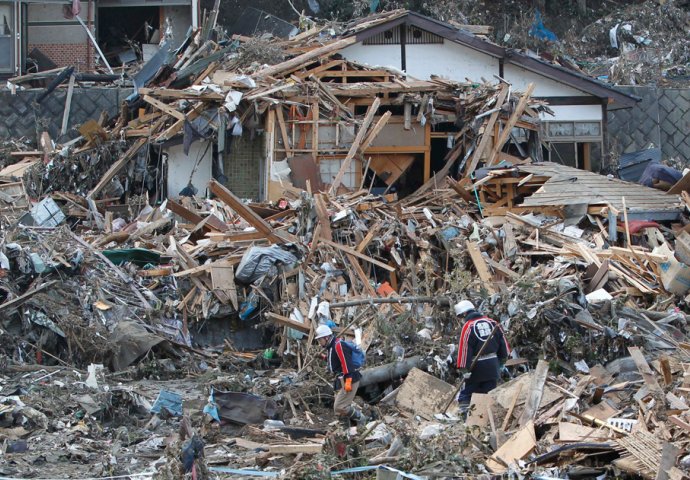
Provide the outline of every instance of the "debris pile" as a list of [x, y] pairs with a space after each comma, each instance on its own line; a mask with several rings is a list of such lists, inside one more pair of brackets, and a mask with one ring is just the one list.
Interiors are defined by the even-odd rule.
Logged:
[[615, 11], [597, 20], [579, 32], [577, 41], [568, 42], [567, 54], [578, 59], [584, 59], [580, 63], [588, 74], [601, 78], [618, 85], [634, 85], [657, 84], [672, 87], [687, 86], [690, 79], [690, 42], [688, 34], [690, 26], [690, 10], [679, 1], [668, 1], [660, 5], [655, 2], [645, 2], [622, 6]]
[[[235, 475], [295, 478], [320, 478], [380, 469], [415, 473], [413, 478], [512, 473], [566, 477], [623, 473], [678, 478], [688, 474], [690, 362], [686, 308], [690, 281], [686, 178], [667, 192], [541, 161], [540, 115], [549, 106], [506, 84], [461, 84], [438, 79], [418, 81], [389, 70], [353, 64], [333, 54], [352, 39], [325, 40], [317, 27], [281, 44], [282, 53], [240, 38], [221, 45], [203, 27], [167, 60], [143, 68], [132, 105], [123, 105], [120, 117], [82, 124], [79, 137], [57, 146], [43, 133], [37, 150], [18, 148], [5, 156], [18, 160], [0, 170], [0, 334], [4, 356], [0, 395], [1, 474], [45, 476], [130, 475], [172, 478]], [[468, 415], [458, 410], [455, 385], [463, 381], [449, 363], [457, 348], [460, 325], [448, 306], [468, 298], [481, 310], [501, 322], [514, 350], [502, 373], [506, 381], [489, 394], [474, 395]], [[313, 332], [322, 323], [368, 352], [358, 398], [373, 421], [355, 434], [340, 428], [332, 415], [333, 390]], [[265, 129], [270, 170], [269, 203], [241, 200], [220, 180], [226, 140]], [[193, 170], [183, 192], [169, 190], [171, 140], [190, 148], [197, 141], [213, 145], [214, 178], [200, 185]], [[432, 175], [430, 152], [411, 141], [431, 133], [431, 125], [449, 147]], [[326, 174], [316, 167], [330, 160], [334, 168]]]

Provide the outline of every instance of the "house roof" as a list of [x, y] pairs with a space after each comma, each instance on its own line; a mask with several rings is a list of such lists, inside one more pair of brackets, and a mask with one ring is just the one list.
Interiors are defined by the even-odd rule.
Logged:
[[604, 83], [580, 73], [546, 61], [535, 54], [531, 55], [500, 46], [447, 23], [433, 19], [412, 11], [400, 10], [387, 15], [381, 14], [359, 21], [352, 26], [346, 37], [354, 36], [358, 42], [363, 41], [385, 31], [402, 24], [411, 25], [430, 32], [450, 41], [463, 45], [481, 52], [577, 89], [601, 99], [606, 99], [611, 108], [625, 108], [632, 107], [639, 99], [617, 90]]
[[525, 198], [522, 206], [531, 207], [575, 205], [585, 203], [591, 205], [610, 205], [622, 212], [624, 197], [630, 218], [642, 220], [674, 220], [678, 218], [682, 208], [679, 197], [662, 191], [637, 184], [550, 162], [543, 162], [517, 166], [518, 172], [550, 178], [536, 192]]

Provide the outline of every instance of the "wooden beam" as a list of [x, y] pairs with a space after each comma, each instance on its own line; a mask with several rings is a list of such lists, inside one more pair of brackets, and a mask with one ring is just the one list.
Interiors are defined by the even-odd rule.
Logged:
[[491, 294], [496, 293], [495, 287], [493, 285], [493, 278], [483, 257], [476, 242], [467, 241], [466, 246], [475, 267], [481, 280], [486, 288]]
[[323, 446], [322, 444], [297, 444], [293, 445], [269, 445], [269, 453], [273, 455], [300, 454], [318, 454], [322, 452]]
[[374, 116], [380, 105], [380, 101], [377, 97], [374, 102], [367, 112], [364, 119], [347, 155], [343, 161], [341, 167], [332, 183], [328, 193], [332, 196], [336, 194], [343, 177], [347, 171], [365, 136], [370, 125], [373, 120]]
[[[197, 225], [205, 219], [193, 211], [186, 208], [180, 204], [170, 199], [167, 199], [166, 207], [174, 213], [187, 221]], [[208, 216], [207, 222], [203, 227], [205, 231], [209, 232], [214, 230], [220, 232], [224, 232], [228, 231], [229, 227], [213, 214]]]
[[283, 109], [282, 105], [277, 105], [275, 109], [275, 115], [279, 125], [284, 148], [288, 158], [293, 156], [292, 148], [289, 141], [289, 138], [284, 118]]
[[282, 238], [276, 234], [271, 226], [266, 222], [250, 208], [242, 203], [243, 202], [224, 186], [219, 183], [215, 180], [210, 180], [209, 185], [210, 191], [231, 208], [258, 231], [264, 234], [271, 243], [283, 243], [290, 240]]
[[378, 120], [376, 124], [371, 130], [363, 141], [360, 150], [365, 151], [369, 148], [371, 144], [375, 139], [376, 137], [385, 126], [390, 118], [392, 114], [390, 111], [386, 111], [382, 117]]
[[[487, 147], [489, 142], [492, 137], [491, 133], [500, 113], [500, 110], [491, 114], [486, 124], [479, 144], [473, 154], [465, 172], [465, 176], [469, 176], [476, 168], [484, 151]], [[509, 86], [505, 84], [501, 84], [502, 88], [498, 96], [498, 99], [496, 103], [496, 108], [500, 108], [505, 102], [506, 99], [510, 90]]]
[[187, 118], [185, 114], [176, 110], [168, 105], [162, 102], [147, 95], [143, 95], [143, 100], [156, 108], [179, 120], [183, 121]]
[[114, 163], [103, 176], [96, 186], [91, 190], [87, 196], [87, 198], [93, 198], [106, 184], [110, 182], [115, 175], [129, 162], [148, 141], [148, 138], [141, 138], [134, 143], [123, 155], [121, 159]]
[[70, 115], [72, 98], [74, 89], [75, 81], [75, 74], [73, 73], [70, 77], [68, 86], [68, 90], [65, 101], [65, 106], [64, 108], [60, 135], [64, 135], [67, 133], [67, 129]]
[[290, 327], [303, 333], [309, 334], [311, 326], [305, 322], [305, 323], [298, 322], [287, 317], [271, 312], [267, 312], [264, 316], [278, 325]]
[[298, 68], [312, 60], [327, 54], [340, 50], [357, 42], [355, 35], [309, 51], [304, 53], [284, 62], [264, 68], [253, 75], [254, 78], [275, 76]]
[[539, 360], [536, 369], [534, 370], [532, 379], [527, 396], [524, 410], [519, 422], [520, 427], [523, 427], [532, 421], [533, 421], [538, 411], [542, 398], [545, 384], [548, 374], [549, 364], [544, 360]]
[[34, 295], [39, 292], [44, 290], [49, 287], [50, 287], [58, 282], [54, 280], [45, 283], [35, 288], [12, 300], [6, 302], [0, 305], [0, 311], [17, 308], [19, 306], [29, 299]]
[[320, 242], [340, 250], [348, 254], [373, 264], [390, 272], [396, 271], [396, 269], [387, 264], [372, 258], [357, 251], [351, 248], [334, 242], [329, 240], [321, 239]]
[[508, 121], [505, 125], [499, 137], [495, 142], [488, 159], [487, 166], [491, 166], [494, 162], [493, 161], [498, 153], [503, 147], [509, 138], [513, 128], [522, 115], [535, 88], [535, 83], [530, 83], [526, 91], [520, 99], [515, 109], [511, 115]]
[[320, 230], [320, 234], [321, 238], [328, 240], [333, 240], [331, 225], [330, 227], [330, 219], [327, 211], [326, 202], [324, 198], [326, 196], [323, 194], [314, 194], [314, 204], [318, 220], [321, 226]]

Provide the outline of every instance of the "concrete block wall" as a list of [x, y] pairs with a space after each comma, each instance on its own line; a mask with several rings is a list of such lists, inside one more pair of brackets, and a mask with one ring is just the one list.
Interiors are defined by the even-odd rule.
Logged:
[[261, 166], [265, 159], [264, 136], [256, 134], [252, 140], [248, 131], [242, 137], [232, 137], [232, 142], [228, 150], [225, 154], [224, 163], [225, 176], [227, 177], [227, 186], [233, 193], [241, 198], [248, 198], [254, 200], [259, 200], [260, 192], [261, 174], [262, 170]]
[[[0, 140], [15, 139], [25, 137], [35, 141], [38, 132], [42, 132], [46, 129], [54, 140], [60, 141], [59, 136], [65, 104], [67, 89], [57, 89], [39, 105], [34, 102], [41, 94], [44, 89], [33, 89], [18, 91], [16, 95], [12, 95], [10, 91], [0, 90]], [[73, 94], [68, 125], [68, 130], [90, 119], [98, 119], [102, 111], [106, 111], [111, 118], [117, 115], [120, 102], [128, 95], [130, 91], [113, 88], [87, 88], [75, 87]], [[72, 137], [79, 134], [67, 131]]]
[[663, 88], [652, 86], [642, 86], [638, 87], [618, 87], [620, 90], [642, 98], [634, 108], [611, 111], [608, 115], [609, 146], [613, 155], [632, 152], [646, 148], [651, 143], [662, 149], [662, 158], [676, 158], [690, 164], [690, 89], [679, 89]]

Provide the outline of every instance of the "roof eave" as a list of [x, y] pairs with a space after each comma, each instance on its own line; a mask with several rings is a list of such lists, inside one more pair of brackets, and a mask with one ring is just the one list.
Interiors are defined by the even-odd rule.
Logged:
[[586, 76], [552, 65], [531, 57], [515, 52], [507, 52], [505, 60], [512, 64], [533, 72], [543, 75], [554, 80], [565, 84], [606, 101], [609, 106], [616, 108], [632, 108], [639, 100], [639, 98], [626, 94]]

